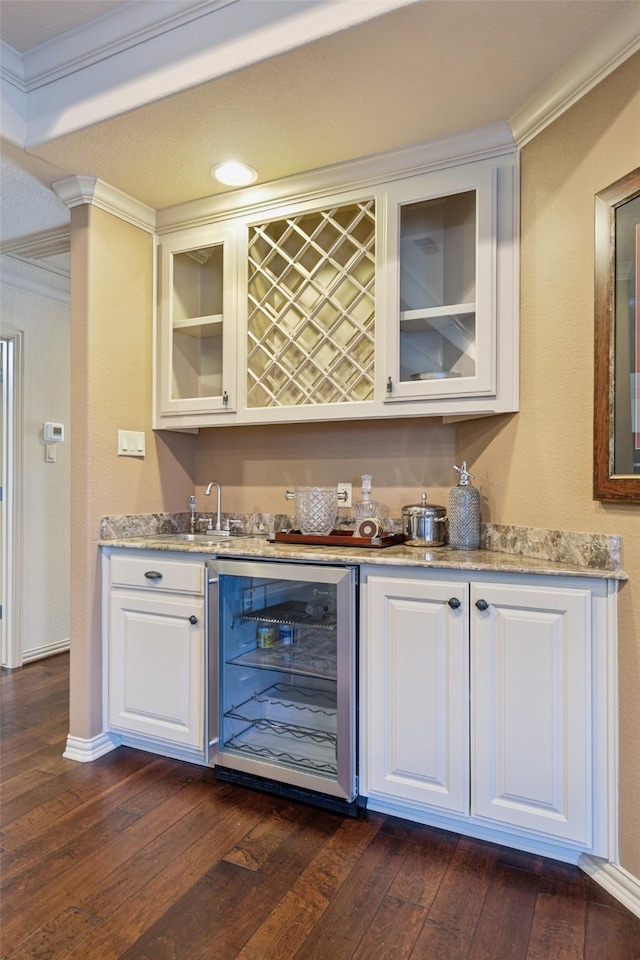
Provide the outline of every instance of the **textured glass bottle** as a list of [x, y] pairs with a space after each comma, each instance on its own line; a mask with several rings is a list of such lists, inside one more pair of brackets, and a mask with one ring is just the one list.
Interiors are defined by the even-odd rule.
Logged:
[[371, 493], [372, 475], [362, 475], [361, 478], [362, 485], [361, 490], [361, 499], [354, 504], [354, 511], [356, 523], [362, 520], [372, 518], [377, 518], [379, 511], [379, 503], [372, 499]]
[[479, 548], [480, 542], [480, 495], [479, 490], [471, 485], [470, 481], [474, 477], [467, 469], [465, 460], [461, 466], [454, 465], [454, 469], [459, 473], [458, 485], [452, 488], [450, 492], [449, 513], [449, 546], [454, 549], [474, 550]]

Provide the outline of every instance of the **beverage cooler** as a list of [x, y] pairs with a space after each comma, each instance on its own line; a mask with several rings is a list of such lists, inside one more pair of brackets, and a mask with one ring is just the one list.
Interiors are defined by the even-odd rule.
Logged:
[[354, 816], [358, 809], [356, 725], [357, 567], [271, 561], [218, 559], [209, 561], [209, 762], [215, 765], [216, 777], [312, 802]]

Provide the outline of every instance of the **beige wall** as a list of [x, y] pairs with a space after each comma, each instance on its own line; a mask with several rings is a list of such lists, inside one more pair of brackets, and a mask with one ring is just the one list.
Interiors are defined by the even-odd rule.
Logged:
[[[193, 486], [193, 437], [181, 434], [156, 436], [151, 432], [152, 356], [153, 237], [91, 205], [72, 208], [71, 383], [73, 444], [72, 448], [71, 617], [71, 701], [70, 734], [87, 739], [102, 732], [101, 663], [101, 601], [98, 541], [100, 517], [105, 513], [126, 514], [182, 509]], [[117, 457], [117, 429], [146, 431], [146, 458]]]
[[[427, 491], [430, 503], [444, 503], [455, 477], [452, 466], [455, 461], [455, 428], [425, 418], [389, 421], [360, 421], [214, 429], [201, 431], [196, 459], [196, 484], [198, 489], [214, 478], [223, 484], [223, 511], [293, 513], [293, 506], [285, 501], [284, 491], [298, 486], [349, 481], [353, 483], [354, 500], [358, 498], [362, 473], [372, 474], [374, 495], [388, 514], [400, 516], [402, 505], [419, 502], [422, 491]], [[199, 509], [208, 510], [210, 505], [199, 497]]]
[[640, 164], [640, 55], [636, 55], [522, 151], [521, 337], [521, 411], [518, 416], [463, 425], [459, 430], [459, 444], [470, 454], [487, 500], [487, 513], [494, 522], [622, 535], [623, 541], [623, 566], [630, 579], [620, 594], [619, 607], [620, 749], [620, 846], [622, 866], [640, 878], [640, 505], [604, 504], [592, 500], [594, 194]]

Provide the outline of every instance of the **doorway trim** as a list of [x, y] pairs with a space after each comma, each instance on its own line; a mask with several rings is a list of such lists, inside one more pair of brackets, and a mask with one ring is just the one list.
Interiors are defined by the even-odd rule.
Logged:
[[7, 347], [2, 392], [3, 437], [2, 474], [3, 498], [3, 533], [0, 547], [2, 551], [2, 595], [3, 601], [2, 640], [2, 665], [11, 668], [22, 666], [22, 583], [23, 579], [22, 532], [22, 515], [23, 493], [22, 489], [23, 381], [24, 332], [3, 324], [1, 336]]

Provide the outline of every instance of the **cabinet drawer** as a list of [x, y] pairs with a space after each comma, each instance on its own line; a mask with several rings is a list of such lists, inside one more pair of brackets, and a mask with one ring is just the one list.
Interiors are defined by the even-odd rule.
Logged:
[[200, 595], [204, 594], [204, 562], [189, 562], [153, 557], [112, 556], [110, 562], [111, 585], [195, 594]]

